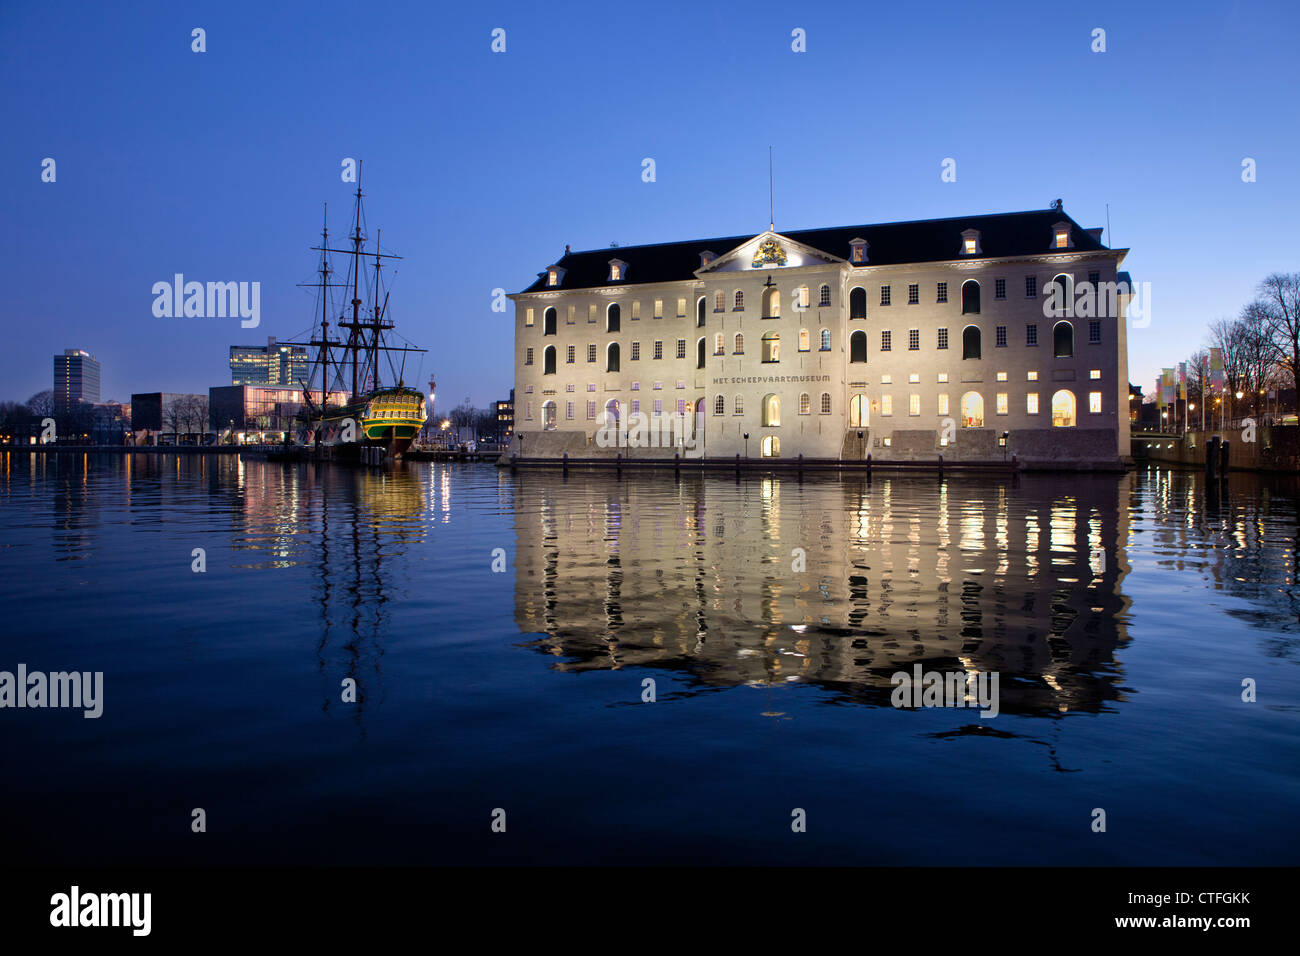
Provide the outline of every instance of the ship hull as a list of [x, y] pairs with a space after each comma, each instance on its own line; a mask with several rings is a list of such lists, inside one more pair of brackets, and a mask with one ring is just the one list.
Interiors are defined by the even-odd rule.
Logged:
[[389, 458], [399, 458], [410, 446], [426, 421], [423, 394], [415, 389], [399, 386], [375, 391], [364, 398], [340, 407], [328, 408], [317, 417], [302, 421], [298, 427], [296, 439], [301, 444], [340, 447], [384, 447]]

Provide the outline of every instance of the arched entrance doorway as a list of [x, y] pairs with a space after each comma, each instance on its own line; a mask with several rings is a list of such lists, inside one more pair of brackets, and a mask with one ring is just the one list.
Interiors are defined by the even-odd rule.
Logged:
[[869, 405], [865, 394], [856, 394], [851, 397], [849, 407], [849, 427], [869, 427]]

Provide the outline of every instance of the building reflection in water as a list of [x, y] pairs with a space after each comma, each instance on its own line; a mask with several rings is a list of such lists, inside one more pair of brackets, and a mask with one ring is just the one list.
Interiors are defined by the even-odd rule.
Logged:
[[1098, 711], [1126, 693], [1116, 652], [1126, 643], [1128, 508], [1133, 476], [1079, 476], [1021, 481], [900, 477], [804, 481], [788, 478], [709, 479], [644, 475], [618, 480], [609, 475], [521, 474], [516, 491], [516, 622], [523, 632], [540, 635], [530, 646], [557, 658], [556, 669], [571, 672], [632, 667], [672, 669], [688, 676], [689, 693], [732, 686], [808, 682], [829, 690], [838, 701], [888, 706], [893, 674], [921, 663], [923, 670], [999, 672], [1002, 712], [1042, 715]]

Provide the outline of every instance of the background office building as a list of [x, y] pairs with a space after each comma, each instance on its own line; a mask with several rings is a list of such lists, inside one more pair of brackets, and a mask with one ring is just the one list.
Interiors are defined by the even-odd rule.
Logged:
[[230, 366], [233, 385], [268, 385], [297, 388], [307, 379], [309, 367], [307, 348], [299, 345], [277, 344], [275, 337], [269, 337], [266, 346], [239, 345], [230, 347]]
[[[600, 446], [606, 423], [675, 417], [692, 426], [705, 458], [777, 458], [987, 461], [1013, 456], [1027, 466], [1118, 468], [1129, 456], [1129, 394], [1125, 317], [1132, 281], [1119, 268], [1128, 251], [1103, 245], [1101, 228], [1083, 228], [1056, 202], [1049, 209], [948, 219], [852, 226], [570, 252], [543, 270], [533, 284], [516, 295], [516, 395], [513, 452], [542, 457], [613, 457], [620, 449]], [[682, 447], [641, 447], [637, 457], [673, 456]]]
[[53, 359], [54, 399], [56, 406], [65, 409], [80, 403], [96, 403], [100, 402], [101, 378], [101, 367], [97, 359], [88, 352], [78, 349], [67, 349], [60, 355], [55, 355]]

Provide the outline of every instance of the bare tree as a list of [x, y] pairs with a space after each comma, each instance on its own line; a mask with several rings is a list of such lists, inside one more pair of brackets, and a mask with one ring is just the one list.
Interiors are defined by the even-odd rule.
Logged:
[[31, 396], [26, 403], [28, 409], [31, 414], [41, 417], [47, 417], [52, 416], [55, 410], [54, 394], [52, 390], [47, 389]]
[[162, 422], [164, 426], [172, 431], [175, 443], [179, 444], [179, 435], [186, 424], [187, 418], [183, 398], [178, 398], [164, 405], [162, 412]]
[[1300, 415], [1300, 379], [1296, 378], [1300, 370], [1300, 273], [1271, 273], [1259, 284], [1257, 300], [1247, 307], [1247, 311], [1257, 316], [1267, 331], [1279, 365], [1285, 372], [1285, 376], [1296, 389], [1296, 412]]

